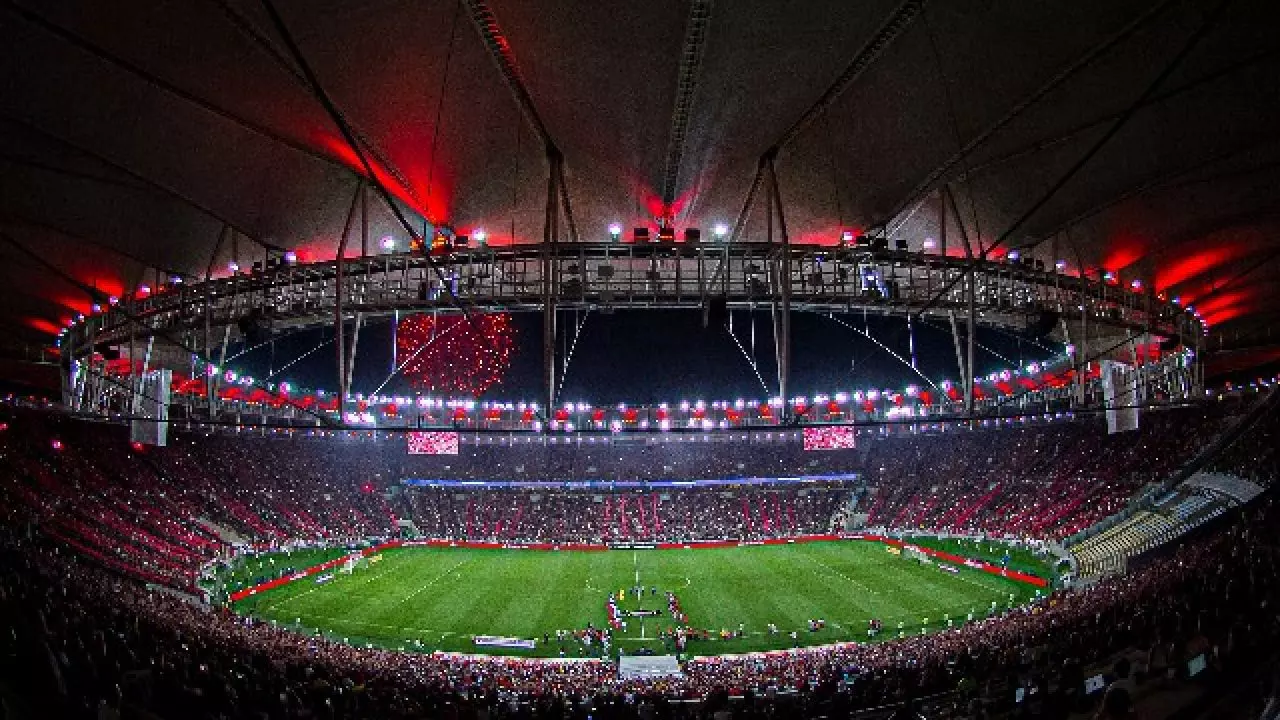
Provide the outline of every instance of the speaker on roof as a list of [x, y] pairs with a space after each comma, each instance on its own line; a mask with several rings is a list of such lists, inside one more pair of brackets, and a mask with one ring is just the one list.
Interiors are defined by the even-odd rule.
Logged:
[[700, 242], [700, 228], [686, 228], [684, 231], [684, 242], [692, 244], [696, 244]]
[[637, 227], [633, 229], [633, 242], [638, 243], [645, 243], [650, 241], [650, 230], [646, 227]]

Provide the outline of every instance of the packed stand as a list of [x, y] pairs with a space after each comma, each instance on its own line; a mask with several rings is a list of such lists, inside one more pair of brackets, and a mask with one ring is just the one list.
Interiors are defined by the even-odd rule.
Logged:
[[872, 527], [1040, 538], [1065, 538], [1123, 509], [1131, 498], [1147, 484], [1162, 482], [1232, 424], [1245, 408], [1235, 403], [1145, 413], [1138, 432], [1108, 435], [1101, 418], [1060, 425], [1007, 424], [999, 429], [982, 429], [909, 437], [888, 437], [874, 443], [866, 463], [865, 485], [875, 489], [862, 498], [859, 509], [867, 515], [866, 524]]
[[394, 534], [396, 515], [380, 492], [337, 452], [330, 456], [280, 440], [265, 448], [227, 438], [179, 437], [166, 449], [129, 444], [124, 428], [108, 424], [70, 421], [55, 414], [25, 410], [4, 421], [0, 437], [0, 461], [7, 470], [0, 503], [8, 524], [29, 525], [107, 566], [146, 581], [191, 591], [204, 564], [229, 553], [233, 545], [267, 547], [300, 542], [337, 542]]
[[747, 540], [831, 532], [833, 516], [851, 497], [851, 489], [837, 485], [802, 488], [724, 488], [670, 489], [627, 492], [588, 490], [473, 490], [461, 493], [455, 488], [414, 488], [407, 493], [416, 530], [429, 537], [490, 541], [603, 543], [608, 542], [673, 542], [734, 539]]
[[497, 658], [484, 659], [363, 649], [297, 634], [218, 610], [210, 611], [111, 577], [43, 542], [6, 534], [0, 576], [0, 611], [16, 620], [14, 630], [0, 637], [7, 676], [43, 697], [43, 712], [87, 717], [146, 711], [162, 717], [351, 718], [466, 716], [484, 712], [490, 717], [587, 717], [710, 716], [735, 695], [754, 698], [736, 706], [750, 713], [762, 711], [757, 703], [778, 703], [789, 716], [842, 716], [852, 710], [948, 691], [958, 717], [978, 716], [985, 704], [1009, 704], [1012, 686], [1037, 687], [1041, 704], [1058, 717], [1087, 706], [1084, 689], [1085, 668], [1127, 647], [1145, 650], [1154, 677], [1204, 652], [1213, 671], [1228, 675], [1272, 652], [1280, 633], [1273, 610], [1280, 597], [1280, 525], [1271, 499], [1263, 499], [1240, 515], [1231, 526], [1190, 543], [1136, 573], [1101, 582], [1087, 589], [1059, 592], [1032, 605], [931, 635], [781, 653], [688, 661], [680, 678], [622, 680], [612, 664], [595, 661], [564, 663]]

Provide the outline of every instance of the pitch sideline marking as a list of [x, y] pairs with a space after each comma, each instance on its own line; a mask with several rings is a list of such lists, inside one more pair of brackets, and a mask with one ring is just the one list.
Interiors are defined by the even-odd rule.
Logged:
[[331, 623], [381, 628], [409, 633], [418, 633], [438, 635], [442, 637], [469, 635], [474, 633], [464, 633], [453, 631], [444, 631], [427, 628], [407, 627], [343, 618], [328, 616], [313, 615], [309, 618]]
[[413, 592], [408, 596], [391, 606], [393, 608], [398, 607], [432, 586], [445, 577], [455, 572], [458, 568], [467, 563], [471, 562], [472, 558], [464, 558], [452, 567], [433, 578], [417, 590]]
[[[322, 584], [315, 584], [314, 587], [295, 595], [283, 598], [272, 604], [266, 606], [262, 608], [262, 612], [270, 612], [301, 598], [324, 587]], [[392, 566], [388, 565], [382, 571], [360, 579], [360, 585], [364, 585], [389, 573]]]
[[803, 552], [797, 553], [811, 563], [817, 565], [831, 573], [860, 588], [872, 595], [879, 596], [882, 594], [872, 589], [859, 581], [852, 578], [821, 561], [814, 558]]

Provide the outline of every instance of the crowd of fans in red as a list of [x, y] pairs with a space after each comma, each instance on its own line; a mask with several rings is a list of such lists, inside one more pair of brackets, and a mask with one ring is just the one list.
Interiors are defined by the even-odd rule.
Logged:
[[[297, 634], [142, 588], [122, 575], [188, 588], [200, 564], [225, 549], [227, 529], [264, 544], [298, 538], [340, 540], [391, 534], [398, 507], [446, 532], [465, 531], [465, 516], [430, 510], [441, 491], [419, 491], [405, 507], [381, 491], [402, 469], [381, 461], [387, 448], [293, 439], [180, 436], [169, 448], [131, 448], [119, 427], [69, 421], [47, 412], [10, 411], [0, 428], [0, 461], [7, 470], [0, 506], [6, 520], [0, 569], [0, 612], [19, 621], [0, 640], [8, 672], [77, 712], [144, 706], [164, 716], [245, 717], [411, 717], [484, 711], [501, 716], [654, 716], [710, 713], [738, 694], [772, 698], [805, 713], [839, 714], [851, 708], [962, 688], [960, 699], [992, 695], [977, 679], [1043, 686], [1042, 699], [1061, 694], [1068, 708], [1080, 698], [1082, 665], [1126, 645], [1150, 648], [1172, 667], [1195, 647], [1210, 648], [1213, 662], [1226, 666], [1274, 646], [1277, 578], [1277, 532], [1272, 502], [1266, 495], [1220, 532], [1204, 535], [1136, 573], [1048, 597], [1031, 606], [934, 635], [757, 657], [701, 659], [686, 663], [682, 679], [627, 681], [609, 664], [458, 658], [355, 648]], [[1087, 424], [878, 439], [857, 451], [867, 465], [866, 512], [886, 524], [981, 528], [991, 532], [1063, 531], [1088, 521], [1192, 454], [1223, 427], [1233, 411], [1219, 407], [1144, 417], [1144, 432], [1112, 439]], [[639, 507], [657, 502], [663, 531], [689, 532], [708, 525], [733, 537], [771, 517], [771, 530], [783, 535], [820, 521], [841, 491], [755, 490], [730, 498], [713, 495], [646, 492], [626, 501], [610, 526], [600, 501], [579, 512], [563, 509], [591, 495], [550, 494], [563, 508], [545, 515], [556, 520], [516, 526], [518, 535], [559, 534], [584, 513], [598, 522], [585, 534], [615, 536], [657, 526], [638, 522]], [[1273, 471], [1275, 420], [1262, 423], [1217, 460], [1215, 468], [1246, 475]], [[507, 506], [518, 493], [492, 492], [484, 507]], [[1038, 493], [1011, 489], [1031, 485], [1036, 466], [1044, 473]], [[966, 481], [988, 492], [961, 492]], [[698, 705], [672, 704], [699, 697]]]
[[[48, 715], [67, 710], [87, 716], [100, 710], [143, 707], [163, 717], [347, 718], [402, 717], [531, 717], [703, 717], [728, 706], [750, 715], [768, 698], [784, 713], [842, 715], [850, 709], [960, 689], [950, 700], [963, 706], [999, 698], [1015, 687], [1036, 686], [1050, 718], [1082, 705], [1085, 665], [1126, 646], [1150, 650], [1152, 673], [1178, 667], [1193, 654], [1205, 651], [1216, 668], [1239, 667], [1273, 648], [1278, 635], [1274, 607], [1280, 573], [1276, 516], [1270, 499], [1249, 509], [1229, 530], [1196, 541], [1136, 573], [1107, 580], [1088, 589], [1058, 593], [1034, 605], [934, 635], [765, 656], [699, 659], [687, 663], [681, 679], [622, 680], [611, 663], [572, 663], [449, 657], [357, 648], [297, 634], [220, 611], [207, 611], [165, 594], [147, 592], [38, 541], [6, 538], [0, 582], [0, 612], [15, 620], [15, 631], [0, 636], [6, 676], [45, 693]], [[729, 705], [729, 695], [749, 698]]]
[[867, 525], [874, 526], [1037, 538], [1065, 538], [1123, 509], [1128, 500], [1145, 484], [1164, 480], [1220, 434], [1245, 408], [1245, 401], [1235, 398], [1204, 407], [1146, 413], [1139, 433], [1107, 435], [1101, 422], [1006, 427], [993, 442], [976, 439], [972, 433], [949, 434], [918, 443], [891, 437], [878, 444], [866, 467], [865, 484], [876, 489], [864, 496], [859, 510], [868, 514]]
[[[562, 445], [467, 446], [467, 455], [438, 458], [407, 457], [398, 436], [372, 443], [313, 437], [178, 434], [166, 448], [131, 446], [121, 426], [72, 420], [38, 410], [16, 410], [0, 434], [0, 452], [12, 478], [0, 495], [0, 505], [13, 522], [34, 522], [43, 533], [116, 570], [179, 588], [190, 588], [202, 565], [229, 552], [233, 541], [262, 548], [301, 541], [339, 543], [399, 535], [399, 519], [409, 519], [423, 536], [461, 539], [539, 542], [602, 542], [755, 539], [832, 531], [852, 516], [864, 513], [866, 526], [1040, 538], [1065, 537], [1117, 511], [1145, 483], [1162, 479], [1212, 439], [1241, 408], [1234, 402], [1147, 415], [1138, 434], [1108, 436], [1100, 422], [1045, 423], [913, 433], [902, 430], [866, 436], [856, 450], [804, 453], [797, 442]], [[622, 490], [400, 488], [400, 478], [613, 479], [720, 477], [811, 474], [836, 471], [859, 474], [861, 479], [788, 485]]]
[[844, 485], [799, 488], [671, 489], [628, 492], [495, 490], [459, 493], [456, 488], [420, 488], [408, 495], [416, 528], [431, 537], [530, 542], [677, 542], [693, 540], [753, 539], [829, 532], [837, 509], [849, 500], [852, 490]]

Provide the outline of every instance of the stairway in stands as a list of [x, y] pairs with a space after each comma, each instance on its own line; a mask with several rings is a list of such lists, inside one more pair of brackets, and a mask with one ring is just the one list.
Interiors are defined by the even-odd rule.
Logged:
[[218, 523], [206, 517], [196, 517], [195, 521], [211, 532], [224, 542], [233, 545], [241, 545], [248, 544], [249, 540], [232, 529], [224, 525]]

